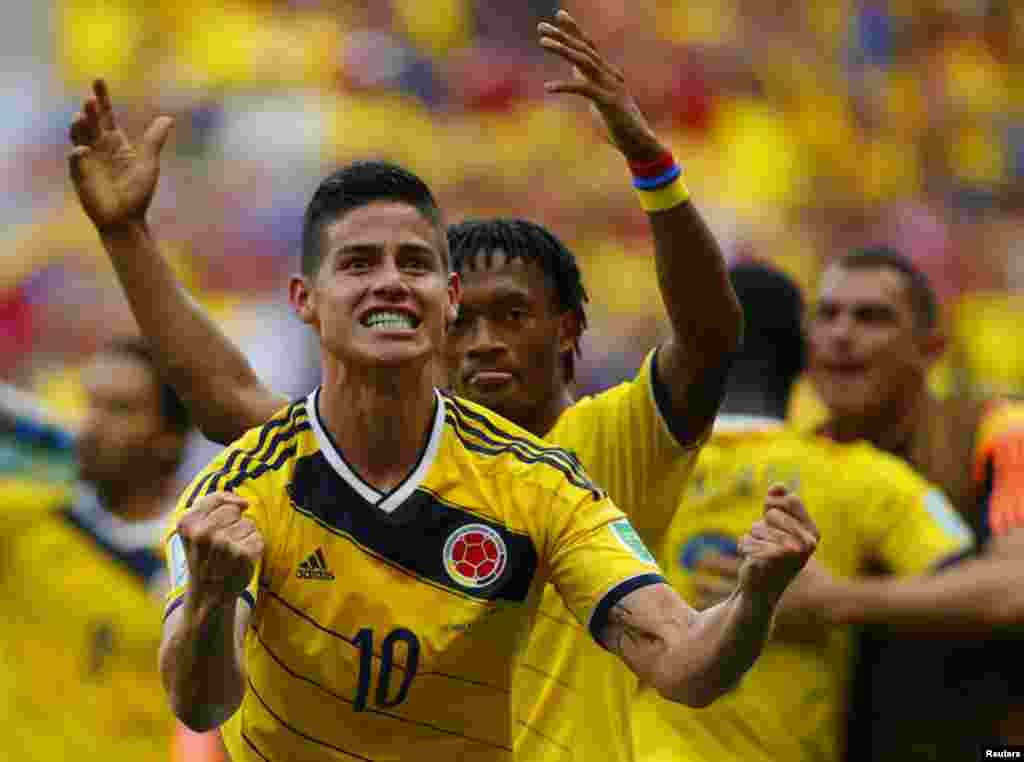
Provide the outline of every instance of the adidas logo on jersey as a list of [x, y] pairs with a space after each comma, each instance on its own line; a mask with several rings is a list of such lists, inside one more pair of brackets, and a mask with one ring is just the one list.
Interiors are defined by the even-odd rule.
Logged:
[[336, 576], [327, 569], [326, 561], [321, 548], [319, 548], [307, 558], [307, 559], [299, 564], [296, 573], [297, 577], [303, 579], [334, 580]]

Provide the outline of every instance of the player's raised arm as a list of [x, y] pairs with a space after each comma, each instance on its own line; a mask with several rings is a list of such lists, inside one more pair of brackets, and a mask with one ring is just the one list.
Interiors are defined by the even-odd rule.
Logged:
[[[237, 711], [245, 695], [247, 681], [243, 658], [243, 642], [251, 608], [241, 600], [262, 556], [264, 543], [256, 524], [242, 514], [246, 507], [246, 501], [231, 493], [213, 493], [197, 500], [194, 507], [178, 521], [176, 536], [171, 542], [180, 542], [187, 568], [187, 591], [182, 605], [174, 607], [166, 618], [159, 659], [162, 678], [172, 709], [179, 720], [193, 731], [202, 732], [218, 727]], [[186, 573], [184, 569], [174, 568], [175, 576]]]
[[268, 419], [288, 402], [261, 384], [241, 351], [210, 320], [179, 283], [147, 225], [146, 214], [158, 182], [161, 150], [172, 126], [172, 119], [164, 116], [155, 119], [140, 139], [133, 141], [117, 126], [107, 86], [101, 79], [94, 82], [94, 92], [72, 123], [70, 134], [74, 147], [69, 159], [71, 178], [83, 208], [92, 220], [109, 255], [142, 333], [154, 345], [166, 375], [187, 404], [200, 430], [211, 440], [226, 444]]
[[658, 353], [658, 375], [669, 391], [673, 431], [687, 444], [701, 436], [715, 416], [723, 395], [731, 356], [742, 338], [742, 312], [729, 281], [726, 264], [716, 241], [690, 200], [678, 167], [668, 149], [658, 140], [629, 92], [623, 73], [605, 60], [569, 14], [560, 10], [553, 23], [539, 24], [540, 44], [573, 64], [573, 79], [546, 83], [548, 92], [577, 94], [588, 99], [602, 117], [612, 141], [628, 160], [642, 204], [647, 211], [654, 237], [658, 280], [674, 333]]
[[819, 539], [818, 531], [799, 499], [776, 485], [766, 498], [764, 515], [739, 542], [744, 558], [737, 590], [725, 601], [700, 613], [689, 607], [667, 584], [650, 585], [629, 593], [611, 607], [599, 639], [608, 648], [619, 655], [642, 680], [649, 683], [668, 699], [696, 707], [706, 706], [733, 687], [756, 660], [770, 633], [776, 605], [789, 584], [813, 553]]

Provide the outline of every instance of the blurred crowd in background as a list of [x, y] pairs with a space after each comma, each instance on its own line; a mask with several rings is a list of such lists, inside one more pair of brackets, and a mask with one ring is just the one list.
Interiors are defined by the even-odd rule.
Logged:
[[[469, 216], [520, 215], [548, 225], [578, 254], [592, 302], [579, 375], [584, 393], [604, 388], [632, 372], [663, 328], [646, 220], [633, 196], [627, 168], [581, 100], [544, 93], [543, 81], [566, 77], [565, 64], [536, 46], [536, 24], [563, 5], [579, 19], [607, 58], [621, 66], [643, 110], [684, 167], [687, 183], [730, 259], [769, 259], [810, 290], [828, 259], [858, 245], [889, 243], [927, 271], [940, 295], [952, 342], [932, 381], [943, 394], [1024, 393], [1024, 346], [1017, 332], [1024, 310], [1024, 5], [1006, 0], [572, 0], [224, 0], [65, 0], [10, 4], [0, 31], [0, 96], [8, 112], [0, 127], [0, 177], [6, 190], [0, 208], [7, 240], [0, 261], [0, 379], [32, 389], [72, 419], [77, 407], [74, 370], [84, 356], [134, 324], [94, 232], [78, 205], [67, 177], [68, 127], [94, 76], [107, 78], [122, 125], [134, 136], [159, 112], [176, 118], [151, 219], [186, 285], [247, 352], [259, 375], [274, 388], [296, 397], [316, 383], [318, 362], [314, 338], [290, 315], [284, 285], [296, 265], [303, 210], [320, 178], [338, 164], [364, 156], [396, 160], [428, 179], [452, 223]], [[294, 357], [269, 356], [262, 337], [294, 333]], [[795, 403], [811, 417], [815, 403], [804, 393]]]

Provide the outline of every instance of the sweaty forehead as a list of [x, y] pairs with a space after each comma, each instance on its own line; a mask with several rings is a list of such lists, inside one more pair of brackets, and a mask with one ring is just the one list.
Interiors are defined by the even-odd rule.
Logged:
[[889, 268], [846, 268], [835, 265], [826, 270], [823, 275], [819, 292], [819, 301], [848, 306], [863, 304], [883, 304], [898, 308], [911, 309], [907, 287], [899, 273]]
[[553, 298], [553, 288], [547, 275], [537, 262], [519, 257], [511, 257], [502, 249], [479, 250], [462, 261], [460, 273], [463, 287], [463, 298], [473, 295], [468, 291], [472, 289], [481, 294], [485, 292], [498, 296], [516, 294], [534, 298]]

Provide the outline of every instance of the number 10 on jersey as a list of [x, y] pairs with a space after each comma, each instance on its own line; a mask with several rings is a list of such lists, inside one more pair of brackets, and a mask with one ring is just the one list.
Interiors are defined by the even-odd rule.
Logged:
[[[381, 643], [381, 660], [378, 681], [374, 698], [374, 706], [382, 708], [390, 708], [398, 706], [406, 699], [412, 681], [417, 671], [420, 647], [419, 640], [413, 632], [404, 628], [397, 628], [387, 635]], [[356, 694], [353, 704], [354, 711], [366, 711], [369, 698], [373, 672], [374, 634], [372, 629], [364, 628], [357, 633], [353, 642], [359, 650], [359, 673]], [[391, 684], [392, 671], [396, 668], [403, 671], [401, 682], [392, 697]], [[395, 664], [395, 649], [400, 642], [405, 644], [405, 665]]]

